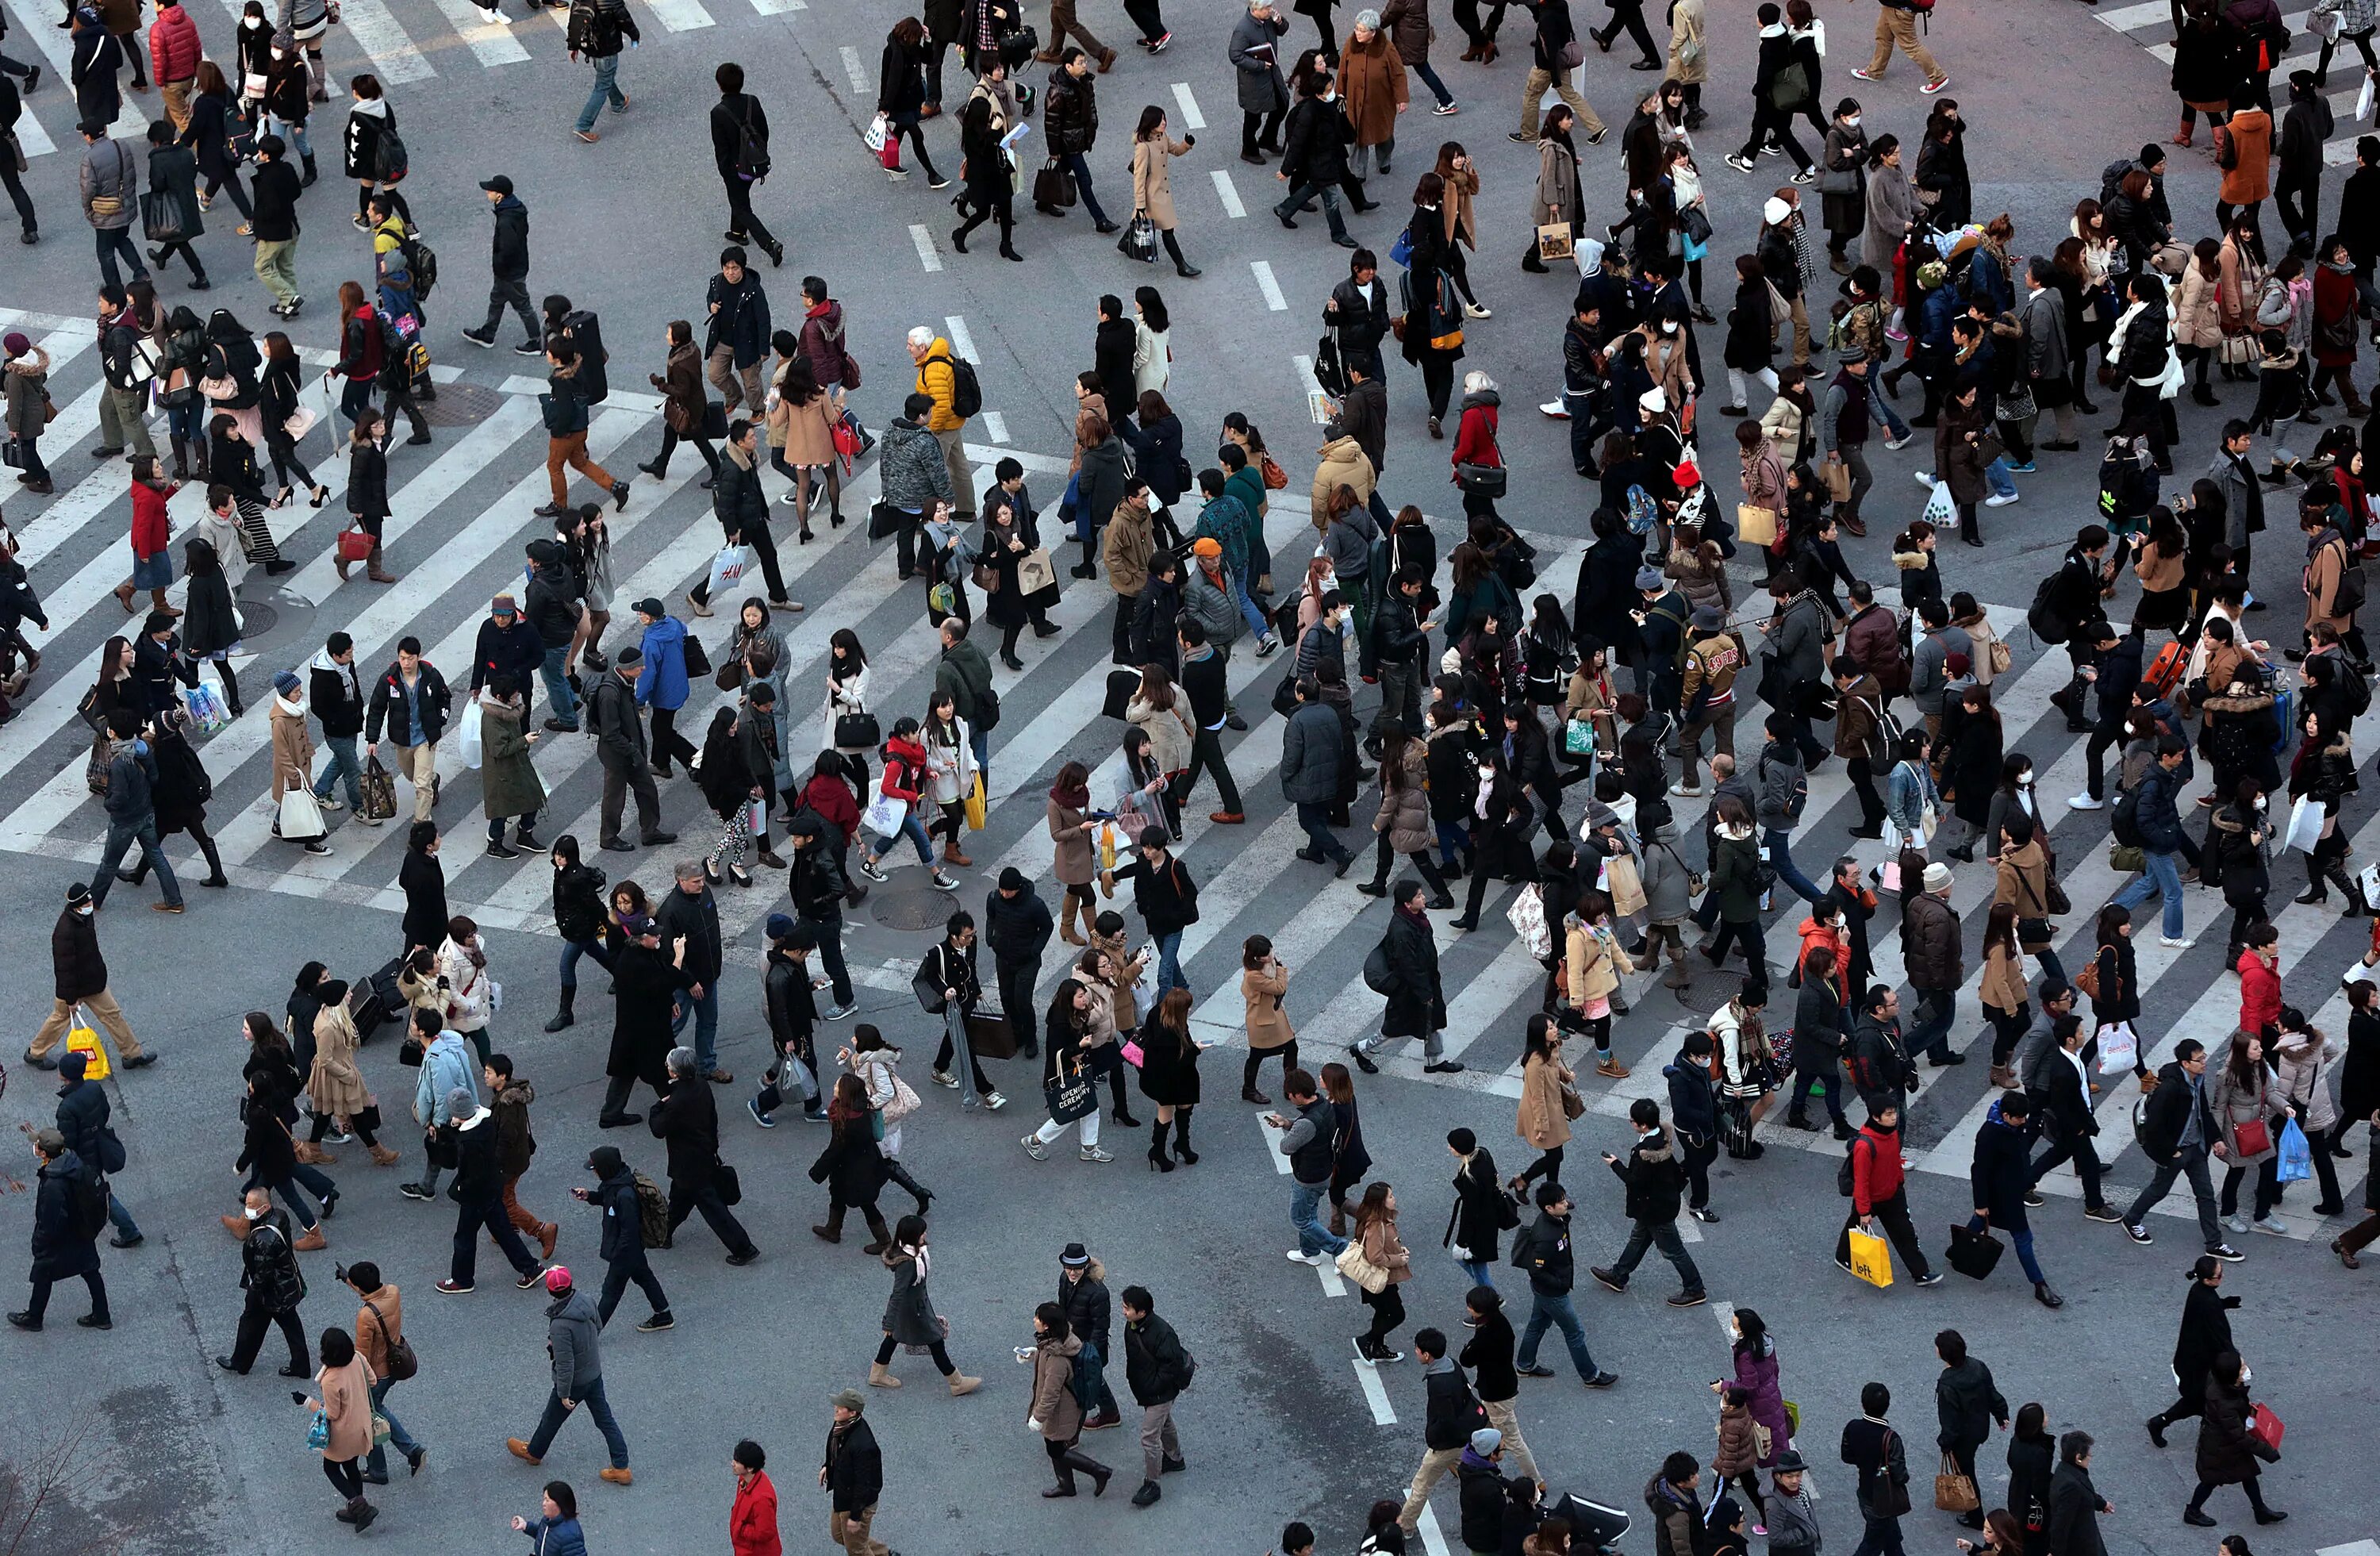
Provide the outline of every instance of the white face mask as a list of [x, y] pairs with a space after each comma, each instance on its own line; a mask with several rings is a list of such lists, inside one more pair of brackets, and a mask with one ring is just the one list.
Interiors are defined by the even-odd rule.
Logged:
[[2018, 773], [2017, 783], [2022, 786], [2032, 786], [2034, 781], [2034, 773], [2029, 769]]
[[1665, 319], [1661, 325], [1662, 333], [1666, 334], [1674, 334], [1679, 328], [1678, 322], [1673, 319]]
[[1860, 115], [1850, 115], [1841, 120], [1846, 128], [1856, 128], [1862, 121]]
[[251, 1222], [260, 1220], [267, 1212], [253, 1207], [244, 1207], [244, 1216]]

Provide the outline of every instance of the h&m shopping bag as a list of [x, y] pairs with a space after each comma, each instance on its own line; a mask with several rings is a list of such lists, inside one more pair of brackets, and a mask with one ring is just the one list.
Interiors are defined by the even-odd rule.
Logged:
[[722, 599], [735, 590], [753, 565], [753, 555], [750, 547], [738, 543], [723, 546], [714, 558], [710, 570], [707, 599]]
[[1884, 1238], [1854, 1227], [1848, 1234], [1852, 1272], [1863, 1281], [1880, 1289], [1889, 1287], [1893, 1282], [1893, 1273], [1888, 1246]]

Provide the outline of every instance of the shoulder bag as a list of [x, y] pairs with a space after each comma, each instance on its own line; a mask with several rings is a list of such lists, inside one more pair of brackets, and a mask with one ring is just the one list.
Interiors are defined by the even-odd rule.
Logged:
[[419, 1370], [418, 1355], [410, 1343], [399, 1333], [390, 1333], [387, 1321], [375, 1304], [366, 1298], [364, 1304], [381, 1325], [385, 1339], [386, 1377], [392, 1381], [403, 1381], [415, 1377]]

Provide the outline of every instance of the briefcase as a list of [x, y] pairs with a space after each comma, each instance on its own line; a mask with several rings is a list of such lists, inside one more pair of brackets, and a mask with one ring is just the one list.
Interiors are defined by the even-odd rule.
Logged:
[[1972, 1279], [1981, 1281], [1989, 1276], [2004, 1252], [2004, 1246], [1986, 1232], [1977, 1232], [1962, 1224], [1953, 1226], [1946, 1259], [1952, 1269]]
[[979, 1059], [1010, 1059], [1016, 1055], [1018, 1047], [1011, 1023], [1004, 1014], [978, 1009], [967, 1016], [967, 1038], [970, 1050]]

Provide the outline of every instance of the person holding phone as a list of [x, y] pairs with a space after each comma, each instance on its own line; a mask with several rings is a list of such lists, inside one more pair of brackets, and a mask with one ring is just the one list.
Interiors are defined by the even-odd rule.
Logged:
[[577, 1517], [575, 1492], [568, 1483], [559, 1480], [546, 1483], [541, 1494], [540, 1517], [530, 1520], [516, 1515], [509, 1521], [512, 1528], [531, 1538], [539, 1556], [587, 1556], [587, 1549]]

